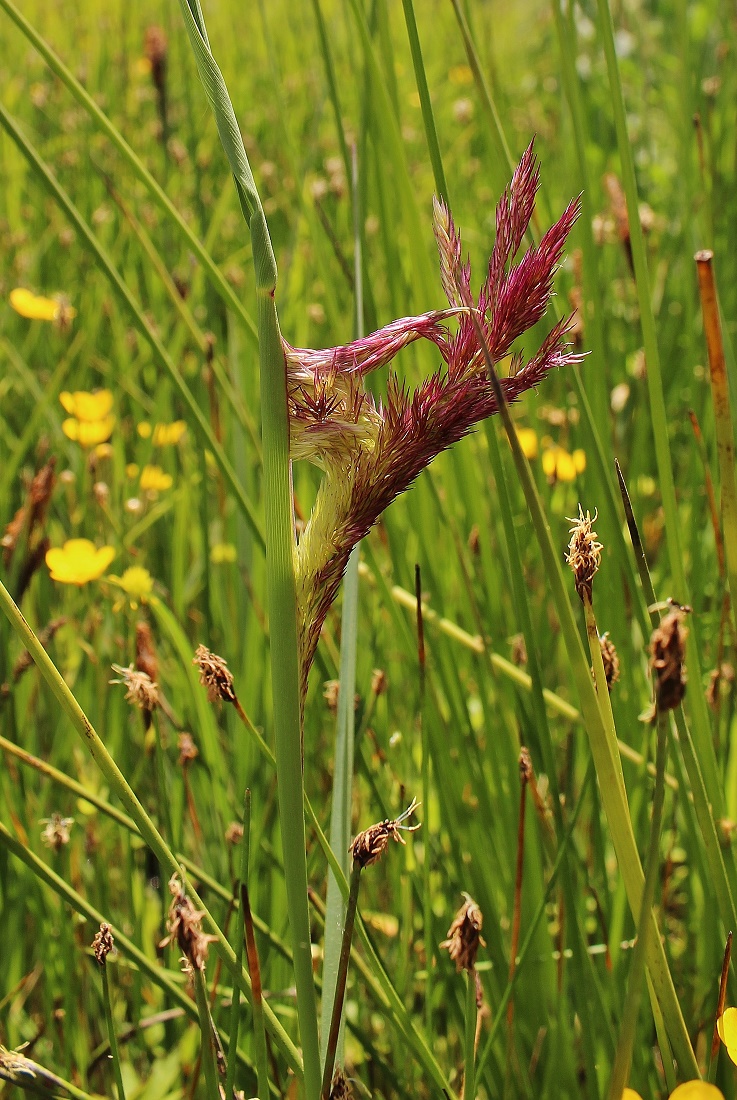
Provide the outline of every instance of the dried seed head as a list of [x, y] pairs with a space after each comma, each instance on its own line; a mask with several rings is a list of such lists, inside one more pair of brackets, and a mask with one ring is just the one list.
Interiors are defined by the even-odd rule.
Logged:
[[686, 614], [691, 608], [674, 604], [671, 610], [662, 620], [651, 636], [651, 668], [654, 681], [656, 705], [660, 711], [676, 709], [685, 695], [687, 678], [684, 663], [687, 630], [684, 625]]
[[206, 688], [209, 702], [213, 702], [219, 699], [228, 702], [235, 703], [237, 699], [233, 686], [234, 680], [225, 660], [207, 649], [204, 645], [199, 645], [192, 663], [200, 669], [200, 683]]
[[448, 949], [450, 958], [456, 963], [457, 971], [465, 970], [473, 973], [479, 946], [486, 946], [480, 934], [483, 923], [483, 916], [479, 907], [468, 894], [464, 893], [465, 901], [456, 914], [448, 932], [448, 937], [439, 947]]
[[107, 923], [101, 923], [100, 927], [92, 942], [92, 948], [99, 966], [105, 966], [107, 956], [112, 950], [114, 946], [114, 941], [110, 927]]
[[722, 684], [725, 684], [725, 688], [733, 683], [735, 678], [735, 671], [732, 665], [726, 662], [712, 670], [709, 676], [709, 684], [706, 693], [707, 702], [712, 709], [716, 710], [718, 706], [720, 693]]
[[520, 774], [520, 778], [522, 785], [530, 782], [533, 777], [533, 768], [530, 754], [528, 749], [523, 746], [520, 751], [518, 762]]
[[511, 659], [513, 664], [519, 667], [524, 667], [527, 663], [528, 657], [524, 635], [520, 633], [515, 635], [510, 639], [511, 651]]
[[207, 959], [209, 944], [216, 941], [218, 937], [202, 933], [201, 922], [204, 912], [195, 910], [191, 902], [184, 892], [182, 884], [177, 876], [173, 875], [169, 882], [169, 888], [173, 898], [168, 914], [167, 923], [167, 935], [158, 946], [162, 947], [176, 942], [185, 957], [188, 965], [197, 970], [203, 970]]
[[41, 835], [41, 839], [45, 846], [58, 853], [70, 840], [70, 829], [74, 822], [73, 818], [66, 818], [55, 812], [47, 819], [42, 819], [41, 822], [45, 827]]
[[227, 827], [225, 833], [225, 839], [227, 843], [233, 846], [236, 846], [241, 843], [244, 833], [244, 827], [240, 822], [232, 821]]
[[336, 714], [338, 705], [339, 689], [340, 685], [339, 680], [330, 680], [325, 682], [324, 686], [323, 697], [325, 700], [328, 708], [331, 713]]
[[607, 632], [600, 636], [599, 639], [604, 669], [608, 690], [611, 693], [614, 684], [619, 680], [620, 672], [619, 658], [616, 649]]
[[396, 819], [382, 821], [371, 826], [356, 836], [349, 849], [353, 859], [362, 869], [378, 861], [386, 849], [391, 838], [402, 844], [406, 843], [401, 834], [402, 831], [413, 832], [420, 828], [420, 823], [410, 826], [403, 824], [414, 812], [419, 804], [414, 798], [409, 807]]
[[351, 1100], [353, 1093], [350, 1083], [342, 1068], [338, 1067], [335, 1071], [332, 1082], [330, 1094], [330, 1100]]
[[374, 669], [372, 673], [371, 686], [371, 690], [372, 694], [378, 697], [386, 692], [388, 684], [386, 673], [381, 669]]
[[577, 592], [581, 600], [592, 600], [592, 591], [593, 579], [600, 565], [602, 545], [596, 541], [597, 536], [593, 528], [598, 513], [595, 513], [593, 519], [588, 511], [584, 514], [580, 503], [578, 519], [569, 517], [569, 521], [574, 525], [570, 530], [571, 536], [566, 560], [573, 572]]
[[177, 745], [179, 752], [178, 764], [184, 768], [197, 758], [199, 751], [195, 744], [191, 734], [187, 732], [181, 732], [178, 736]]
[[140, 671], [146, 673], [151, 680], [156, 682], [158, 678], [158, 662], [153, 634], [147, 621], [141, 620], [136, 623], [136, 668]]
[[145, 672], [137, 670], [132, 665], [125, 667], [113, 664], [112, 669], [117, 673], [119, 678], [110, 680], [109, 684], [123, 684], [126, 688], [125, 700], [142, 710], [153, 712], [160, 704], [160, 700], [158, 686]]
[[151, 66], [151, 74], [154, 85], [160, 94], [165, 84], [167, 63], [167, 55], [168, 45], [166, 36], [162, 28], [152, 24], [146, 29], [144, 46], [145, 54]]

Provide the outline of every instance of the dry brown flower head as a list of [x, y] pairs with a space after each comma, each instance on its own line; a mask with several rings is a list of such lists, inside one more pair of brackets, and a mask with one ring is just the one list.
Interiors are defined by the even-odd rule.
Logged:
[[177, 741], [177, 745], [179, 752], [179, 758], [178, 762], [181, 767], [186, 767], [198, 757], [199, 751], [190, 733], [186, 732], [180, 732]]
[[339, 691], [340, 684], [339, 680], [329, 680], [324, 683], [323, 698], [325, 699], [328, 709], [331, 713], [336, 714], [338, 705]]
[[234, 689], [234, 678], [227, 666], [227, 662], [222, 657], [213, 653], [203, 645], [199, 645], [192, 662], [200, 670], [200, 682], [206, 689], [209, 702], [213, 702], [219, 699], [227, 702], [236, 703], [237, 699]]
[[448, 949], [450, 958], [455, 962], [457, 971], [465, 970], [471, 973], [475, 971], [475, 962], [479, 947], [486, 945], [480, 934], [483, 923], [483, 915], [478, 905], [468, 894], [464, 893], [464, 903], [456, 914], [448, 931], [448, 937], [439, 947]]
[[420, 828], [420, 823], [410, 826], [403, 823], [413, 814], [419, 805], [415, 798], [409, 806], [398, 818], [392, 820], [388, 819], [373, 825], [358, 834], [354, 839], [349, 849], [354, 862], [359, 865], [362, 869], [378, 861], [386, 849], [390, 839], [403, 844], [407, 844], [402, 835], [402, 831], [413, 832]]
[[110, 926], [103, 922], [100, 927], [92, 942], [92, 949], [99, 965], [104, 967], [108, 954], [113, 950], [114, 942]]
[[662, 711], [676, 709], [685, 695], [687, 678], [684, 662], [685, 654], [685, 643], [688, 632], [684, 625], [686, 614], [692, 609], [673, 603], [671, 609], [653, 632], [650, 645], [651, 659], [650, 663], [654, 682], [655, 696], [657, 708]]
[[371, 690], [372, 694], [378, 697], [386, 692], [388, 684], [387, 677], [385, 671], [377, 668], [372, 671]]
[[244, 833], [244, 825], [237, 821], [232, 821], [227, 827], [225, 833], [225, 839], [227, 843], [233, 846], [236, 846], [241, 843]]
[[573, 572], [577, 593], [583, 602], [587, 597], [590, 603], [592, 597], [593, 579], [600, 566], [602, 545], [596, 541], [597, 536], [592, 526], [598, 516], [596, 510], [592, 519], [588, 509], [585, 514], [579, 503], [579, 518], [567, 517], [573, 525], [570, 530], [571, 535], [566, 560]]
[[125, 700], [142, 710], [151, 712], [157, 708], [160, 704], [158, 685], [144, 672], [138, 670], [131, 665], [124, 667], [113, 663], [112, 669], [118, 674], [118, 678], [109, 680], [109, 684], [123, 684], [126, 689]]
[[140, 671], [146, 673], [154, 683], [158, 678], [158, 662], [153, 634], [149, 625], [145, 620], [139, 620], [136, 624], [136, 668]]
[[618, 655], [615, 647], [609, 636], [608, 632], [605, 632], [599, 639], [604, 669], [608, 690], [611, 693], [614, 684], [619, 680], [620, 672], [620, 665]]
[[70, 840], [70, 829], [74, 822], [74, 818], [63, 817], [59, 813], [53, 812], [50, 818], [40, 820], [45, 827], [41, 835], [41, 839], [44, 845], [58, 853]]
[[167, 935], [160, 943], [160, 948], [176, 942], [183, 954], [187, 963], [191, 968], [202, 971], [204, 969], [210, 943], [217, 940], [216, 936], [203, 933], [200, 924], [205, 911], [196, 911], [185, 893], [181, 882], [177, 875], [173, 875], [169, 882], [169, 888], [173, 899], [169, 909], [167, 920]]
[[353, 1092], [349, 1081], [341, 1067], [337, 1067], [333, 1077], [330, 1094], [330, 1100], [352, 1100]]

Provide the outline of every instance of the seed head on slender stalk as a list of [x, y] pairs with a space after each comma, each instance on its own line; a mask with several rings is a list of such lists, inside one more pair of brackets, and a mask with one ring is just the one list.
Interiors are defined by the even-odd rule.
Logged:
[[481, 934], [483, 924], [483, 915], [478, 905], [468, 894], [464, 892], [464, 903], [457, 912], [448, 930], [448, 938], [440, 943], [440, 947], [448, 950], [450, 959], [455, 962], [457, 971], [465, 970], [474, 974], [477, 954], [480, 946], [486, 946]]
[[420, 822], [413, 825], [403, 824], [415, 811], [418, 806], [417, 800], [413, 799], [409, 807], [396, 819], [382, 821], [357, 834], [349, 848], [354, 862], [363, 869], [378, 861], [386, 850], [390, 839], [402, 844], [407, 844], [402, 835], [402, 831], [413, 832], [420, 828]]
[[118, 678], [110, 680], [109, 684], [123, 684], [126, 688], [125, 700], [142, 710], [150, 713], [157, 709], [160, 703], [158, 685], [149, 678], [148, 674], [135, 668], [131, 665], [127, 667], [113, 664], [112, 669], [118, 674]]
[[689, 607], [674, 604], [671, 610], [662, 620], [651, 636], [651, 668], [654, 681], [656, 703], [658, 710], [672, 710], [679, 706], [685, 694], [687, 679], [685, 665], [685, 645], [688, 632], [684, 625], [686, 614], [690, 611]]
[[584, 513], [579, 503], [579, 517], [568, 519], [573, 525], [570, 531], [571, 536], [566, 560], [573, 572], [576, 589], [581, 601], [592, 601], [593, 579], [600, 566], [602, 545], [596, 541], [597, 536], [593, 528], [597, 513], [592, 518], [588, 510]]

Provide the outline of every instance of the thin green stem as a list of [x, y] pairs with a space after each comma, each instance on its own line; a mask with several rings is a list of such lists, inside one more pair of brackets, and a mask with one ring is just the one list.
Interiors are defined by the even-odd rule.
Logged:
[[463, 1100], [475, 1100], [476, 1089], [475, 1080], [475, 1040], [477, 1013], [476, 986], [475, 971], [468, 969], [465, 973], [466, 983], [465, 1014], [464, 1054], [464, 1077]]
[[[652, 910], [659, 870], [659, 847], [664, 803], [668, 716], [667, 712], [658, 711], [657, 719], [656, 778], [652, 802], [651, 828], [645, 867], [645, 884], [643, 889], [637, 939], [631, 962], [618, 1044], [608, 1092], [608, 1100], [621, 1100], [624, 1089], [628, 1084], [638, 1016], [642, 995], [646, 965], [647, 943], [652, 930], [648, 914]], [[662, 1051], [664, 1064], [667, 1058], [668, 1051]]]
[[434, 176], [435, 187], [439, 197], [449, 203], [448, 190], [427, 80], [414, 10], [413, 0], [402, 0], [403, 9], [412, 58], [414, 73], [419, 97], [429, 154]]
[[[49, 656], [4, 586], [0, 582], [0, 606], [30, 654], [61, 708], [69, 719], [111, 788], [135, 822], [141, 835], [159, 861], [164, 874], [182, 876], [182, 869], [176, 857], [163, 839]], [[235, 955], [227, 939], [190, 883], [185, 880], [184, 885], [196, 908], [203, 910], [208, 930], [217, 937], [219, 950], [230, 971], [234, 973], [236, 980], [248, 982], [247, 976], [237, 973], [235, 967]], [[291, 1067], [299, 1077], [302, 1073], [302, 1061], [296, 1048], [268, 1004], [266, 1010], [271, 1032]]]
[[[616, 751], [616, 741], [612, 745], [605, 727], [562, 574], [562, 570], [539, 495], [527, 461], [522, 451], [502, 388], [490, 358], [480, 326], [472, 314], [478, 338], [485, 353], [488, 373], [507, 434], [545, 564], [580, 701], [586, 729], [595, 763], [605, 810], [620, 870], [625, 883], [630, 908], [636, 920], [639, 915], [644, 878], [626, 798], [620, 778], [621, 766]], [[676, 1056], [683, 1072], [696, 1077], [699, 1073], [659, 933], [656, 928], [649, 943], [648, 964], [667, 1024]]]
[[329, 1100], [341, 1026], [346, 985], [360, 881], [361, 865], [355, 862], [351, 875], [349, 896], [347, 901], [343, 932], [329, 1031], [326, 1046], [325, 1059], [322, 1079], [321, 1100]]
[[[232, 1097], [235, 1083], [236, 1057], [240, 1019], [240, 987], [235, 987], [233, 993], [230, 1021], [231, 1052], [228, 1059], [225, 1089], [225, 1097]], [[249, 863], [250, 843], [251, 795], [250, 789], [246, 788], [244, 799], [243, 822], [243, 835], [241, 840], [239, 873], [234, 890], [235, 897], [239, 896], [241, 886], [247, 884]], [[237, 912], [234, 939], [237, 970], [241, 971], [244, 945], [244, 906], [240, 905]], [[262, 1096], [268, 1095], [262, 1092]]]
[[103, 1000], [111, 1057], [115, 1076], [118, 1100], [125, 1100], [125, 1093], [121, 1069], [120, 1058], [113, 1015], [107, 965], [104, 959], [101, 966]]
[[207, 1095], [210, 1100], [221, 1100], [218, 1085], [217, 1071], [215, 1061], [213, 1038], [213, 1025], [209, 1009], [207, 987], [203, 968], [194, 966], [194, 982], [201, 1037], [201, 1054], [205, 1077]]
[[[245, 930], [249, 969], [252, 983], [252, 1000], [253, 1022], [256, 1050], [258, 1088], [260, 1097], [269, 1096], [269, 1083], [268, 1054], [264, 1020], [262, 986], [260, 966], [255, 936], [247, 884], [244, 880], [241, 886], [241, 909], [245, 922]], [[232, 1095], [226, 1091], [226, 1096]]]
[[48, 44], [10, 0], [0, 0], [0, 5], [57, 76], [88, 113], [100, 130], [104, 132], [161, 209], [172, 221], [188, 247], [203, 266], [215, 290], [242, 323], [244, 328], [253, 338], [257, 335], [255, 325], [213, 259], [173, 205], [163, 189], [149, 172], [118, 130]]
[[[630, 240], [647, 370], [647, 379], [654, 445], [665, 519], [668, 557], [676, 597], [681, 603], [690, 601], [684, 567], [685, 557], [681, 542], [681, 525], [678, 512], [669, 439], [669, 426], [665, 405], [662, 374], [655, 321], [652, 304], [644, 235], [639, 215], [639, 200], [632, 147], [627, 126], [626, 112], [615, 45], [612, 15], [608, 0], [598, 0], [600, 29], [606, 61], [623, 183], [627, 206]], [[701, 690], [689, 695], [696, 744], [709, 800], [715, 819], [722, 816], [723, 799], [705, 699]], [[687, 638], [687, 663], [694, 682], [701, 684], [701, 661], [696, 636], [692, 630]]]

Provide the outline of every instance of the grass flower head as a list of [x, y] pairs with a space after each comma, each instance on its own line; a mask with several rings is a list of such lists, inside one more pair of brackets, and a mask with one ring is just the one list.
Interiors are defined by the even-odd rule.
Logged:
[[81, 586], [91, 581], [99, 579], [111, 563], [115, 555], [115, 549], [111, 546], [96, 547], [89, 539], [68, 539], [62, 547], [49, 549], [44, 557], [52, 579], [61, 583]]
[[[508, 402], [540, 383], [551, 369], [579, 361], [566, 339], [572, 319], [556, 323], [536, 353], [526, 360], [515, 349], [515, 341], [543, 317], [553, 291], [553, 280], [569, 233], [579, 213], [579, 202], [572, 202], [539, 242], [516, 258], [532, 217], [539, 183], [538, 165], [530, 144], [496, 210], [496, 241], [478, 294], [472, 293], [470, 263], [463, 259], [461, 236], [444, 201], [434, 202], [434, 227], [440, 262], [440, 276], [449, 309], [399, 319], [367, 337], [344, 346], [322, 350], [300, 349], [285, 343], [292, 458], [309, 460], [325, 471], [312, 513], [299, 540], [297, 551], [298, 606], [303, 694], [322, 625], [336, 593], [351, 551], [385, 509], [439, 453], [467, 434], [476, 423], [498, 411], [477, 330], [479, 326], [493, 362], [510, 359], [510, 371], [502, 383]], [[419, 339], [429, 340], [436, 348], [443, 365], [412, 392], [394, 373], [389, 374], [385, 400], [376, 400], [363, 384], [368, 372], [387, 365], [403, 347]]]

